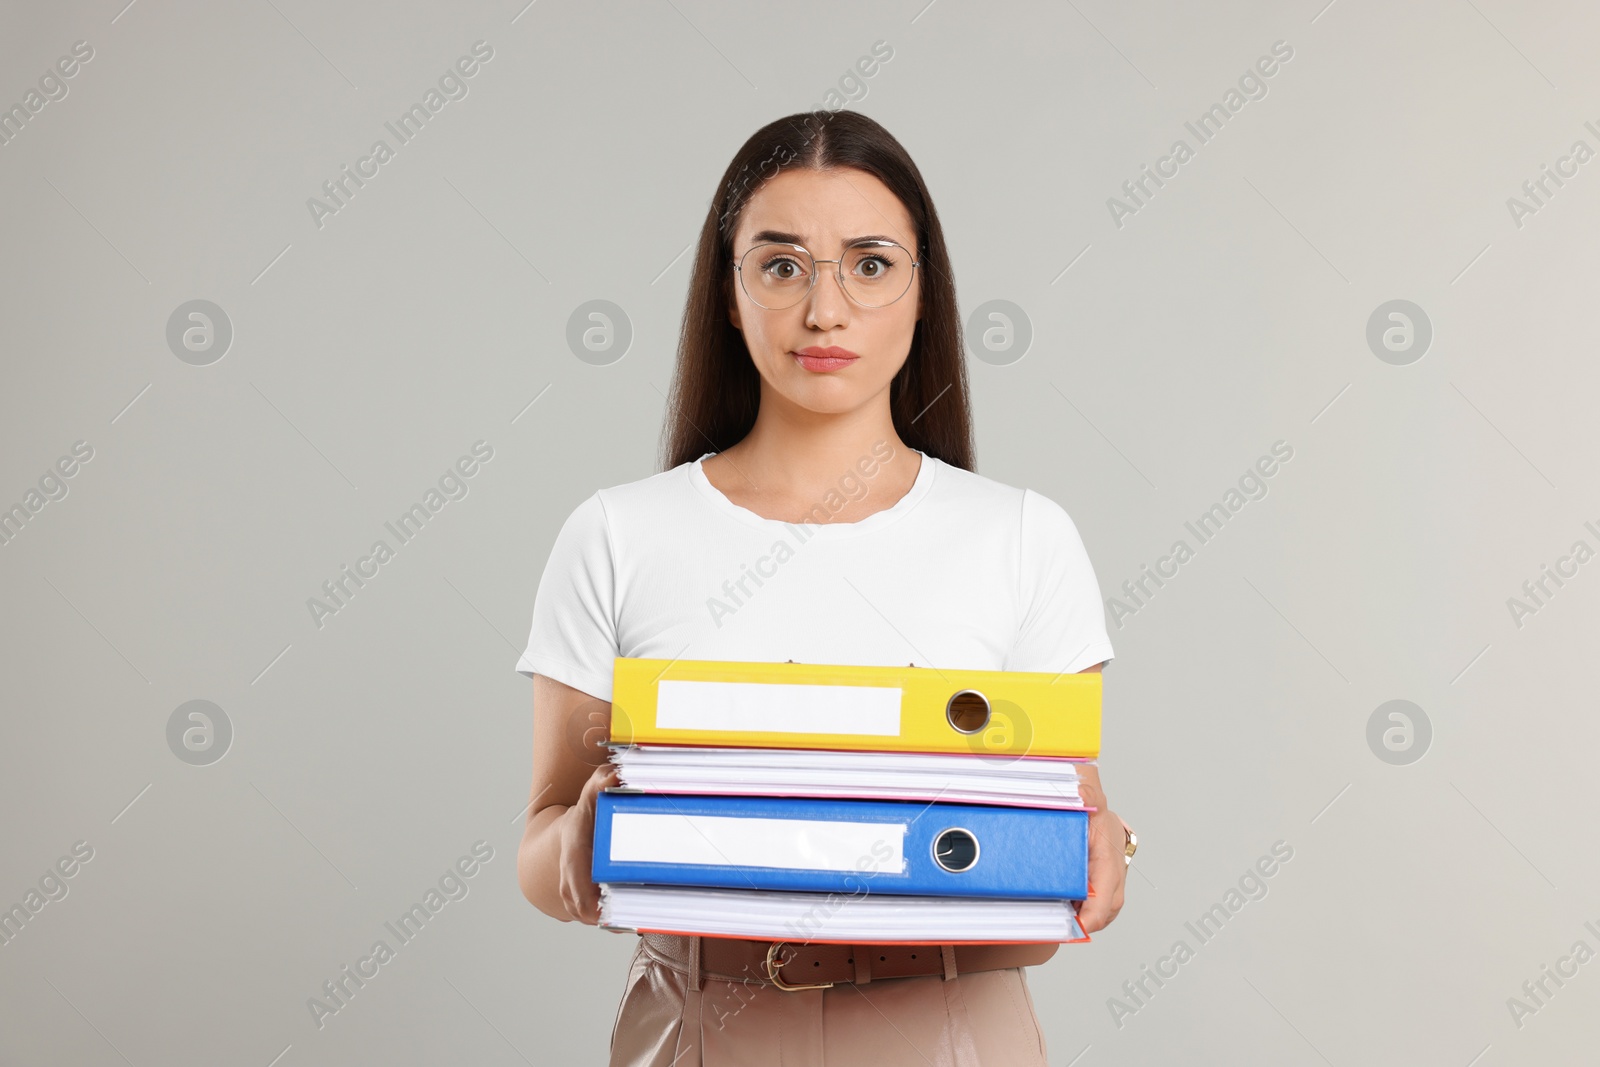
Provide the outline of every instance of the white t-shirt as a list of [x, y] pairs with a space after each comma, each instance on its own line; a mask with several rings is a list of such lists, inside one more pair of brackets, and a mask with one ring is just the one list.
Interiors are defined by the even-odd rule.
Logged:
[[[644, 479], [597, 491], [569, 514], [553, 545], [535, 597], [529, 641], [515, 668], [525, 676], [540, 673], [609, 702], [615, 657], [927, 667], [1074, 673], [1113, 657], [1097, 580], [1075, 525], [1060, 505], [1038, 493], [1005, 485], [925, 454], [911, 490], [891, 506], [854, 523], [792, 523], [766, 518], [735, 504], [712, 485], [700, 466], [711, 453]], [[824, 515], [841, 507], [846, 495], [872, 491], [871, 478], [842, 479], [840, 494], [822, 503]]]

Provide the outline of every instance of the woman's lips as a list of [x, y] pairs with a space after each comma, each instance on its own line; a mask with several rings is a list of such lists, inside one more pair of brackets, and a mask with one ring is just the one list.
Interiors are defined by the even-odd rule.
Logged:
[[805, 369], [815, 372], [833, 371], [852, 364], [858, 357], [848, 350], [836, 347], [821, 348], [811, 347], [792, 354]]

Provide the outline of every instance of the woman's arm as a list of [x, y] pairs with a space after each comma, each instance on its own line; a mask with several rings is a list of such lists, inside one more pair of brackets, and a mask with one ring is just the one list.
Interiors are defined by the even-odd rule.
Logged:
[[[1103, 928], [1115, 919], [1123, 904], [1127, 867], [1125, 856], [1126, 839], [1122, 820], [1109, 807], [1101, 783], [1097, 764], [1081, 764], [1079, 790], [1085, 804], [1096, 808], [1089, 818], [1089, 879], [1096, 893], [1078, 908], [1078, 920], [1086, 934]], [[1079, 673], [1101, 672], [1104, 664], [1100, 663]]]
[[533, 767], [530, 804], [517, 859], [518, 880], [523, 894], [537, 909], [564, 922], [576, 920], [592, 925], [599, 921], [599, 892], [591, 873], [595, 796], [602, 787], [616, 783], [615, 766], [608, 761], [604, 742], [608, 735], [611, 704], [546, 676], [534, 674]]

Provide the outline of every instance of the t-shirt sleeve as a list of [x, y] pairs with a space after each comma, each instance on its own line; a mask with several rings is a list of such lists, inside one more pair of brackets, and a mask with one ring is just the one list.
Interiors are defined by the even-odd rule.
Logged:
[[1076, 673], [1113, 657], [1098, 583], [1078, 530], [1066, 511], [1052, 499], [1025, 488], [1022, 502], [1019, 601], [1023, 615], [1015, 644], [1006, 660], [1006, 670], [1063, 673]]
[[578, 506], [567, 518], [554, 542], [535, 596], [529, 640], [515, 668], [528, 678], [537, 672], [609, 702], [612, 696], [614, 660], [619, 655], [615, 605], [615, 563], [604, 504], [597, 492]]

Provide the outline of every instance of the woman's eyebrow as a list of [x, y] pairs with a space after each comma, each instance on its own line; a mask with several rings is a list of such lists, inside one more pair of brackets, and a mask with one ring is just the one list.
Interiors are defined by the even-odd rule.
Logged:
[[[757, 244], [771, 242], [794, 244], [806, 246], [807, 242], [799, 235], [793, 233], [768, 229], [757, 232], [751, 238], [752, 242]], [[864, 241], [872, 240], [885, 241], [899, 243], [896, 239], [885, 235], [870, 234], [845, 239], [842, 243], [847, 246]]]

